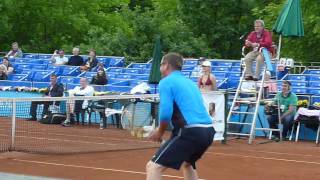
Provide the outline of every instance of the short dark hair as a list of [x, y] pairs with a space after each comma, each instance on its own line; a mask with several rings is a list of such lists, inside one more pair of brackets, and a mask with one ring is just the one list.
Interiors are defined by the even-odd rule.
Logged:
[[57, 78], [57, 75], [55, 74], [51, 74], [50, 77], [54, 77]]
[[287, 80], [285, 80], [281, 83], [289, 85], [290, 86], [291, 86], [291, 82]]
[[182, 68], [183, 62], [183, 58], [180, 54], [176, 53], [169, 53], [164, 56], [163, 57], [163, 62], [168, 63], [173, 69], [177, 70], [181, 70]]
[[3, 60], [8, 60], [9, 62], [9, 58], [7, 57], [3, 57]]

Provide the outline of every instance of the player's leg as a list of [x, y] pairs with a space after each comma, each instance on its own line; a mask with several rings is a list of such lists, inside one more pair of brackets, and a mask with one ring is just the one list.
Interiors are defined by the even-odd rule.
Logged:
[[183, 163], [181, 167], [182, 167], [184, 178], [186, 180], [198, 180], [198, 175], [196, 169], [194, 169], [192, 165], [189, 163], [185, 163], [187, 162]]
[[151, 161], [149, 161], [146, 166], [147, 180], [162, 180], [162, 174], [166, 169], [167, 168], [163, 166], [158, 164]]

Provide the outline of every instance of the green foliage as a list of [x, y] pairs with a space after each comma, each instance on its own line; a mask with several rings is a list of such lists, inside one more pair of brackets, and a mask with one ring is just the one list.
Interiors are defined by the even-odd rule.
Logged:
[[[0, 51], [8, 50], [11, 42], [18, 41], [24, 52], [37, 52], [50, 53], [56, 49], [63, 48], [70, 53], [73, 46], [79, 46], [84, 55], [90, 49], [96, 49], [99, 55], [112, 55], [125, 56], [130, 61], [143, 62], [151, 58], [155, 36], [160, 35], [163, 43], [163, 52], [178, 51], [186, 57], [195, 57], [204, 56], [214, 58], [240, 58], [240, 50], [243, 42], [239, 40], [240, 36], [251, 31], [254, 19], [261, 18], [265, 20], [267, 27], [271, 29], [283, 5], [286, 0], [165, 0], [115, 0], [109, 1], [99, 0], [0, 0], [0, 15]], [[302, 4], [305, 29], [305, 37], [297, 39], [284, 38], [282, 55], [300, 60], [310, 61], [318, 58], [320, 51], [316, 49], [320, 38], [320, 8], [314, 0], [302, 0]], [[274, 41], [277, 42], [277, 36], [274, 34]]]

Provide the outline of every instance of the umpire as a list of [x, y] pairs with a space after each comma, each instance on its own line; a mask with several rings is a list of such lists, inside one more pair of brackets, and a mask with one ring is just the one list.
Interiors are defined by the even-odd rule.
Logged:
[[174, 53], [169, 53], [163, 57], [160, 68], [163, 78], [160, 82], [159, 86], [160, 98], [160, 126], [150, 134], [150, 139], [154, 141], [161, 142], [165, 131], [170, 123], [174, 126], [173, 127], [171, 138], [162, 145], [151, 161], [148, 162], [146, 167], [147, 173], [147, 180], [160, 180], [164, 171], [168, 168], [179, 170], [181, 166], [183, 170], [184, 178], [190, 180], [198, 179], [198, 177], [195, 164], [201, 157], [212, 143], [215, 132], [212, 124], [212, 120], [205, 108], [201, 94], [195, 83], [185, 77], [181, 72], [183, 62], [183, 58], [181, 55]]

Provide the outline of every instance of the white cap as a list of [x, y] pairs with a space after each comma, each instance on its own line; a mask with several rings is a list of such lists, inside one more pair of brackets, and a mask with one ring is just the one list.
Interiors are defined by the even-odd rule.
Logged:
[[211, 67], [211, 62], [209, 61], [204, 61], [202, 64], [202, 66], [209, 67]]

